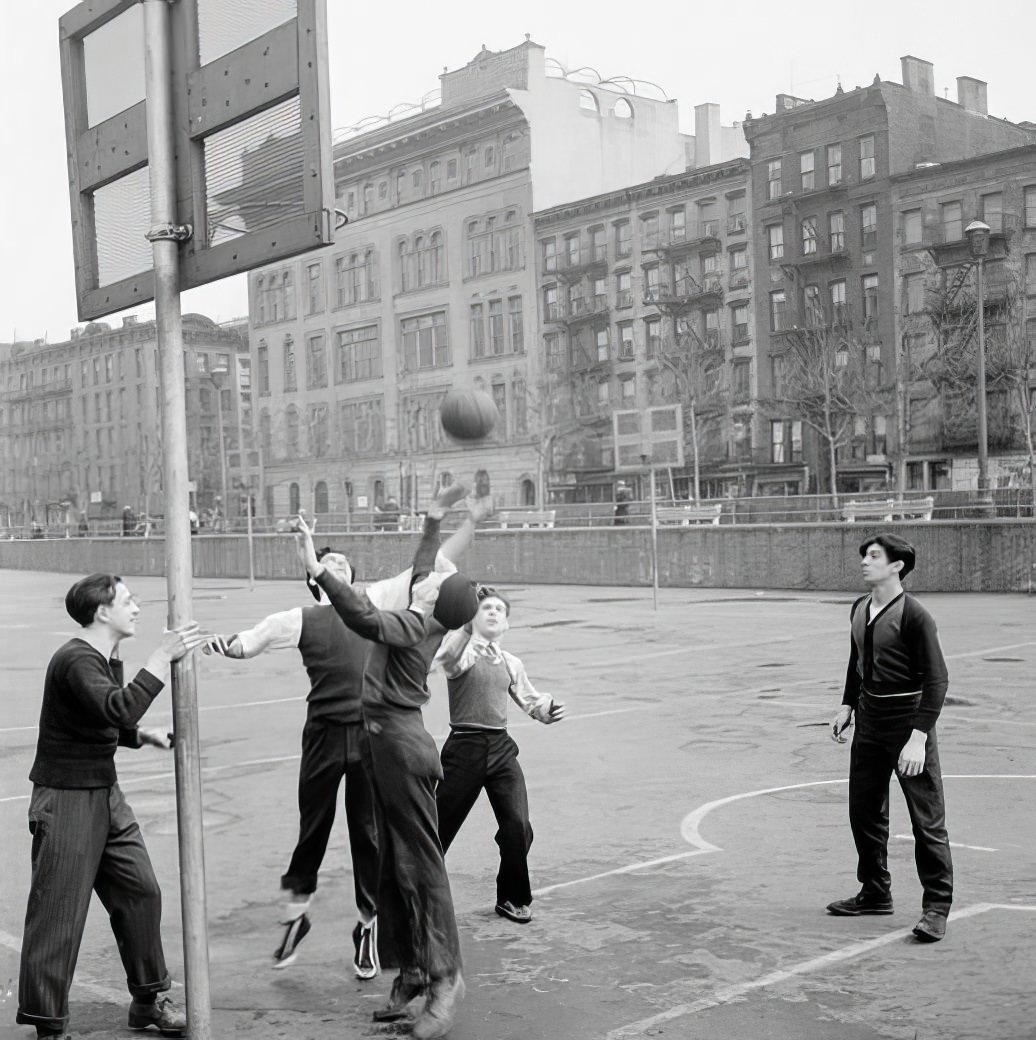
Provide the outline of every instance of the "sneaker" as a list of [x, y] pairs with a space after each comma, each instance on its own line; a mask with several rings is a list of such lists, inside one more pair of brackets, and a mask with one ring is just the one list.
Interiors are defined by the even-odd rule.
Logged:
[[388, 1002], [384, 1007], [375, 1010], [372, 1015], [372, 1021], [381, 1023], [398, 1021], [407, 1017], [407, 1007], [414, 1000], [426, 992], [426, 987], [423, 981], [415, 977], [404, 976], [402, 972], [393, 982]]
[[912, 930], [913, 934], [920, 942], [931, 943], [940, 941], [945, 935], [947, 919], [945, 914], [932, 909], [925, 909], [921, 918]]
[[508, 899], [502, 903], [498, 903], [495, 908], [496, 913], [499, 915], [521, 924], [529, 923], [532, 919], [532, 913], [530, 908], [526, 905], [516, 905]]
[[829, 904], [826, 909], [829, 914], [837, 916], [888, 915], [893, 914], [893, 905], [891, 897], [881, 898], [866, 895], [862, 892], [850, 898], [836, 901]]
[[133, 1000], [130, 1006], [128, 1016], [128, 1026], [132, 1029], [140, 1030], [155, 1026], [162, 1036], [175, 1037], [185, 1037], [187, 1033], [187, 1018], [185, 1013], [170, 997], [160, 997], [151, 1003], [143, 1003]]
[[414, 1022], [411, 1035], [418, 1040], [433, 1040], [446, 1036], [453, 1024], [458, 1004], [465, 994], [465, 983], [458, 972], [458, 974], [433, 981], [429, 989], [429, 994], [423, 1011]]
[[296, 960], [298, 946], [309, 931], [311, 927], [308, 915], [304, 913], [302, 915], [286, 923], [286, 930], [282, 941], [274, 953], [273, 969], [284, 969]]
[[358, 922], [351, 933], [354, 945], [354, 957], [353, 961], [354, 971], [358, 978], [366, 980], [373, 978], [378, 975], [380, 968], [377, 949], [377, 920], [375, 916], [368, 926], [364, 926]]

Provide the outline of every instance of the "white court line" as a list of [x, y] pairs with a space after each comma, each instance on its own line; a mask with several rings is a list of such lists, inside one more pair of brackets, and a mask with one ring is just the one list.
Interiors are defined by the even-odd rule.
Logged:
[[[73, 981], [73, 990], [82, 990], [109, 1003], [122, 1004], [128, 1002], [128, 996], [125, 990], [118, 990], [84, 979], [77, 975]], [[0, 945], [20, 955], [21, 947], [21, 940], [17, 937], [0, 930]]]
[[[606, 1034], [607, 1040], [621, 1040], [642, 1035], [660, 1024], [721, 1005], [737, 999], [752, 991], [779, 984], [791, 978], [812, 973], [847, 960], [867, 954], [882, 947], [902, 940], [911, 934], [911, 929], [900, 929], [873, 939], [861, 941], [754, 979], [721, 988], [712, 995], [690, 1003], [680, 1004], [660, 1013], [615, 1029]], [[948, 920], [956, 922], [995, 910], [1023, 912], [1036, 912], [1036, 905], [1023, 905], [980, 903], [958, 910], [951, 910]]]
[[[701, 837], [700, 828], [705, 818], [715, 809], [740, 801], [772, 794], [814, 787], [847, 784], [848, 778], [840, 778], [800, 783], [746, 792], [711, 801], [694, 810], [683, 819], [680, 829], [682, 838], [691, 846], [692, 850], [656, 859], [629, 864], [607, 871], [534, 890], [533, 895], [539, 896], [564, 888], [613, 876], [644, 870], [660, 864], [672, 862], [724, 850]], [[960, 779], [1036, 780], [1036, 774], [949, 774], [943, 776], [943, 780]]]
[[[990, 847], [976, 846], [953, 842], [948, 842], [950, 848], [959, 848], [974, 851], [978, 851], [995, 853], [1000, 850]], [[909, 834], [896, 834], [892, 836], [897, 840], [908, 841], [913, 841], [913, 835]]]

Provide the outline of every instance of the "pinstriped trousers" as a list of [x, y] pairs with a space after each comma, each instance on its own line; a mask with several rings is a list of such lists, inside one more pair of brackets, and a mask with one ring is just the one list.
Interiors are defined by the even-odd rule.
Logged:
[[63, 789], [34, 785], [28, 816], [32, 836], [31, 881], [21, 955], [18, 1022], [63, 1031], [68, 1019], [68, 996], [84, 931], [92, 890], [97, 894], [108, 913], [133, 998], [141, 999], [170, 988], [160, 936], [161, 893], [136, 820], [117, 784], [109, 788]]

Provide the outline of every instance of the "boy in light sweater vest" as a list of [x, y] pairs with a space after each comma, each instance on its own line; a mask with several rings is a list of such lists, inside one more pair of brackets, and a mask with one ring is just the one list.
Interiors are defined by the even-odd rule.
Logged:
[[499, 826], [495, 838], [500, 850], [500, 866], [497, 878], [496, 913], [521, 924], [531, 922], [531, 895], [527, 856], [533, 839], [525, 777], [517, 760], [519, 748], [506, 731], [508, 698], [535, 719], [549, 725], [565, 718], [565, 705], [535, 691], [519, 658], [500, 649], [499, 640], [508, 627], [510, 603], [492, 588], [479, 586], [479, 608], [469, 627], [447, 635], [434, 663], [444, 669], [448, 683], [451, 732], [440, 754], [443, 776], [436, 789], [440, 842], [445, 854], [482, 790], [487, 793]]

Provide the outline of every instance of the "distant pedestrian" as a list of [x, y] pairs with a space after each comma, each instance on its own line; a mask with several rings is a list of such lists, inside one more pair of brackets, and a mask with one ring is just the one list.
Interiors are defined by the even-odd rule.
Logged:
[[85, 512], [82, 512], [78, 520], [77, 531], [79, 537], [85, 537], [89, 535], [89, 524], [87, 516]]
[[842, 734], [856, 714], [849, 769], [849, 819], [858, 854], [857, 878], [862, 887], [857, 895], [828, 904], [828, 912], [837, 916], [892, 914], [891, 877], [886, 863], [889, 828], [889, 783], [895, 770], [912, 821], [917, 871], [923, 888], [922, 916], [912, 932], [923, 943], [942, 940], [952, 899], [952, 862], [945, 820], [945, 805], [935, 726], [946, 696], [948, 675], [934, 620], [916, 598], [904, 592], [901, 582], [915, 566], [916, 550], [900, 536], [885, 534], [865, 540], [860, 546], [863, 582], [872, 590], [852, 605], [850, 655], [841, 708], [832, 722], [832, 738], [844, 743]]
[[128, 504], [123, 508], [122, 519], [122, 536], [127, 537], [134, 534], [136, 523], [136, 518], [132, 509]]
[[496, 842], [499, 848], [500, 865], [496, 880], [496, 914], [522, 924], [532, 921], [528, 853], [533, 839], [525, 778], [518, 760], [518, 746], [507, 731], [507, 711], [509, 698], [535, 720], [549, 725], [565, 718], [565, 704], [535, 690], [520, 659], [500, 648], [499, 641], [509, 626], [510, 602], [490, 586], [478, 586], [478, 611], [467, 628], [447, 634], [435, 660], [447, 675], [451, 730], [440, 754], [443, 776], [435, 789], [440, 841], [445, 854], [483, 789], [487, 795], [497, 821]]
[[116, 746], [171, 746], [168, 733], [140, 727], [138, 723], [169, 679], [169, 666], [204, 641], [194, 621], [165, 633], [160, 644], [129, 684], [124, 683], [119, 643], [135, 634], [140, 608], [123, 579], [110, 574], [94, 574], [75, 583], [65, 596], [66, 611], [83, 629], [53, 654], [45, 678], [36, 755], [29, 776], [34, 785], [28, 812], [31, 846], [31, 880], [22, 946], [17, 1022], [36, 1026], [38, 1037], [64, 1035], [69, 1015], [68, 996], [93, 892], [107, 910], [123, 963], [132, 1000], [128, 1016], [129, 1028], [157, 1027], [165, 1036], [185, 1036], [187, 1018], [171, 999], [158, 996], [171, 988], [161, 940], [161, 893], [136, 820], [119, 787], [114, 760]]
[[629, 514], [630, 506], [633, 496], [632, 492], [628, 485], [623, 481], [619, 481], [616, 486], [615, 492], [614, 525], [625, 525], [630, 523]]

